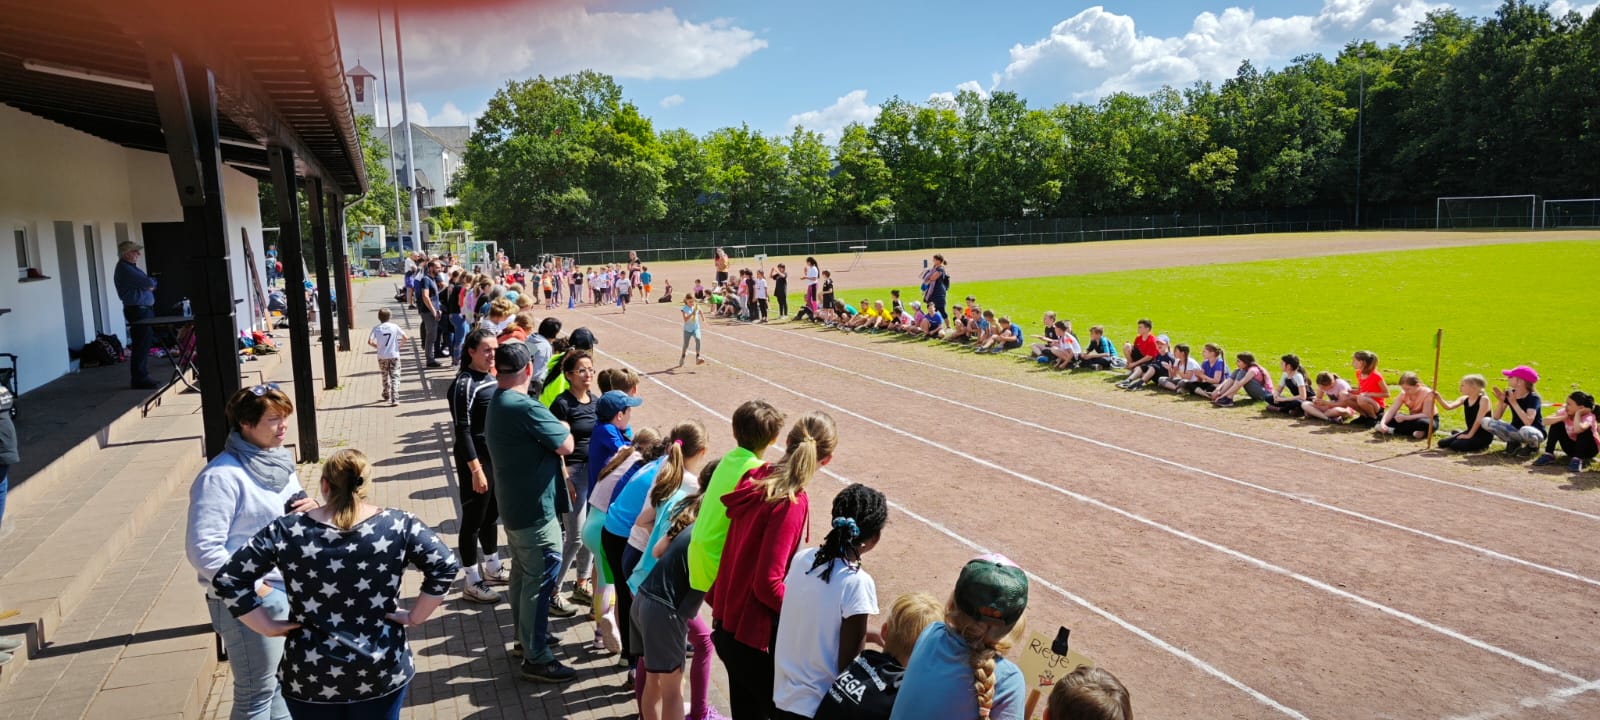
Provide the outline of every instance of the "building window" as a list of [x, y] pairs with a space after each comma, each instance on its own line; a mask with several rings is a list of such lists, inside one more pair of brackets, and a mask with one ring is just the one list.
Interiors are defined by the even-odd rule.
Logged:
[[37, 270], [38, 250], [32, 246], [27, 229], [22, 226], [15, 226], [13, 232], [13, 238], [15, 246], [17, 265], [17, 276], [19, 280], [28, 278], [30, 270]]

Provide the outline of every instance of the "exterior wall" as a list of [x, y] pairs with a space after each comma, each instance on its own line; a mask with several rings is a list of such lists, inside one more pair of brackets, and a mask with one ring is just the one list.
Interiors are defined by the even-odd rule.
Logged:
[[[181, 221], [182, 213], [168, 161], [164, 154], [130, 150], [0, 104], [0, 153], [11, 172], [0, 172], [0, 306], [13, 311], [0, 317], [0, 351], [19, 355], [19, 382], [24, 393], [75, 369], [68, 355], [68, 331], [56, 234], [57, 222], [70, 223], [80, 278], [80, 302], [88, 337], [96, 331], [89, 268], [92, 262], [101, 285], [100, 331], [128, 338], [112, 279], [119, 239], [141, 241], [141, 223]], [[248, 230], [259, 261], [262, 251], [256, 180], [227, 167], [223, 179], [230, 239], [235, 297], [245, 297], [246, 283], [240, 229]], [[16, 277], [16, 253], [13, 228], [23, 227], [38, 252], [35, 264], [47, 279], [19, 281]], [[85, 258], [83, 228], [90, 225], [98, 241], [98, 254]], [[240, 305], [241, 329], [247, 327], [248, 302]]]

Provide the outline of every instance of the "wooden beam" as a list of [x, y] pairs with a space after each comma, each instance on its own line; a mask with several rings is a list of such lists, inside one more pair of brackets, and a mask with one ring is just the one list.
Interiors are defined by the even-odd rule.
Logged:
[[320, 178], [314, 178], [309, 181], [307, 197], [313, 237], [314, 268], [317, 276], [317, 300], [326, 388], [332, 389], [338, 386], [337, 350], [331, 299], [333, 285], [330, 280], [327, 223], [328, 214], [325, 205], [324, 181]]
[[294, 398], [299, 438], [300, 462], [315, 462], [321, 458], [316, 416], [314, 380], [310, 351], [310, 334], [307, 320], [308, 309], [304, 291], [305, 278], [295, 161], [292, 150], [274, 144], [267, 149], [275, 195], [278, 205], [279, 231], [277, 242], [283, 267], [289, 329], [291, 362], [294, 381]]

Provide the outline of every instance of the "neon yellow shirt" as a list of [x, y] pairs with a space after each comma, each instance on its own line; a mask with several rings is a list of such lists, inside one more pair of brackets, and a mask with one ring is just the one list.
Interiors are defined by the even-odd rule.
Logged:
[[745, 448], [736, 447], [722, 458], [706, 487], [699, 512], [694, 523], [687, 560], [691, 588], [703, 592], [709, 591], [717, 576], [729, 525], [726, 508], [721, 497], [733, 490], [744, 475], [762, 464], [760, 457]]

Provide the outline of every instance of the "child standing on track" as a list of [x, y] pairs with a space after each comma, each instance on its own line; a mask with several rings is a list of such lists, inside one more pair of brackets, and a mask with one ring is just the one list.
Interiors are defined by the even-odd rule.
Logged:
[[701, 327], [703, 319], [702, 311], [692, 296], [686, 294], [683, 299], [683, 303], [680, 309], [683, 322], [683, 342], [678, 367], [682, 367], [685, 362], [688, 346], [691, 338], [694, 342], [696, 353], [696, 365], [702, 365], [706, 363], [702, 355], [702, 332]]
[[773, 283], [773, 290], [778, 309], [779, 319], [788, 318], [787, 292], [788, 275], [785, 264], [779, 263], [769, 277]]
[[1001, 555], [986, 555], [970, 562], [963, 568], [945, 610], [944, 622], [931, 624], [920, 636], [907, 664], [904, 678], [890, 720], [922, 720], [930, 717], [945, 720], [977, 720], [990, 717], [999, 720], [1022, 720], [1027, 685], [1018, 666], [1002, 656], [1019, 640], [1028, 599], [1028, 580], [1025, 572]]
[[400, 379], [399, 360], [399, 345], [408, 337], [403, 329], [391, 322], [391, 311], [387, 308], [380, 308], [377, 312], [379, 323], [371, 332], [368, 342], [369, 346], [376, 349], [380, 376], [382, 384], [382, 401], [393, 407], [398, 404], [398, 391]]
[[820, 548], [804, 549], [793, 557], [784, 581], [785, 597], [775, 642], [774, 718], [811, 720], [833, 681], [865, 648], [869, 616], [878, 613], [875, 582], [861, 567], [861, 557], [877, 545], [889, 511], [884, 494], [860, 484], [853, 484], [836, 495], [832, 504], [832, 525]]
[[795, 422], [786, 438], [786, 454], [776, 463], [764, 464], [746, 473], [734, 490], [723, 497], [729, 522], [717, 580], [707, 597], [714, 610], [713, 644], [729, 675], [730, 703], [735, 719], [771, 717], [774, 699], [774, 660], [772, 646], [786, 592], [784, 582], [790, 562], [805, 532], [808, 513], [807, 488], [819, 469], [827, 464], [839, 443], [835, 423], [825, 412], [811, 412]]
[[752, 318], [759, 313], [759, 323], [768, 323], [769, 300], [768, 295], [768, 283], [764, 270], [757, 270], [754, 279], [754, 292], [756, 311], [752, 313]]

